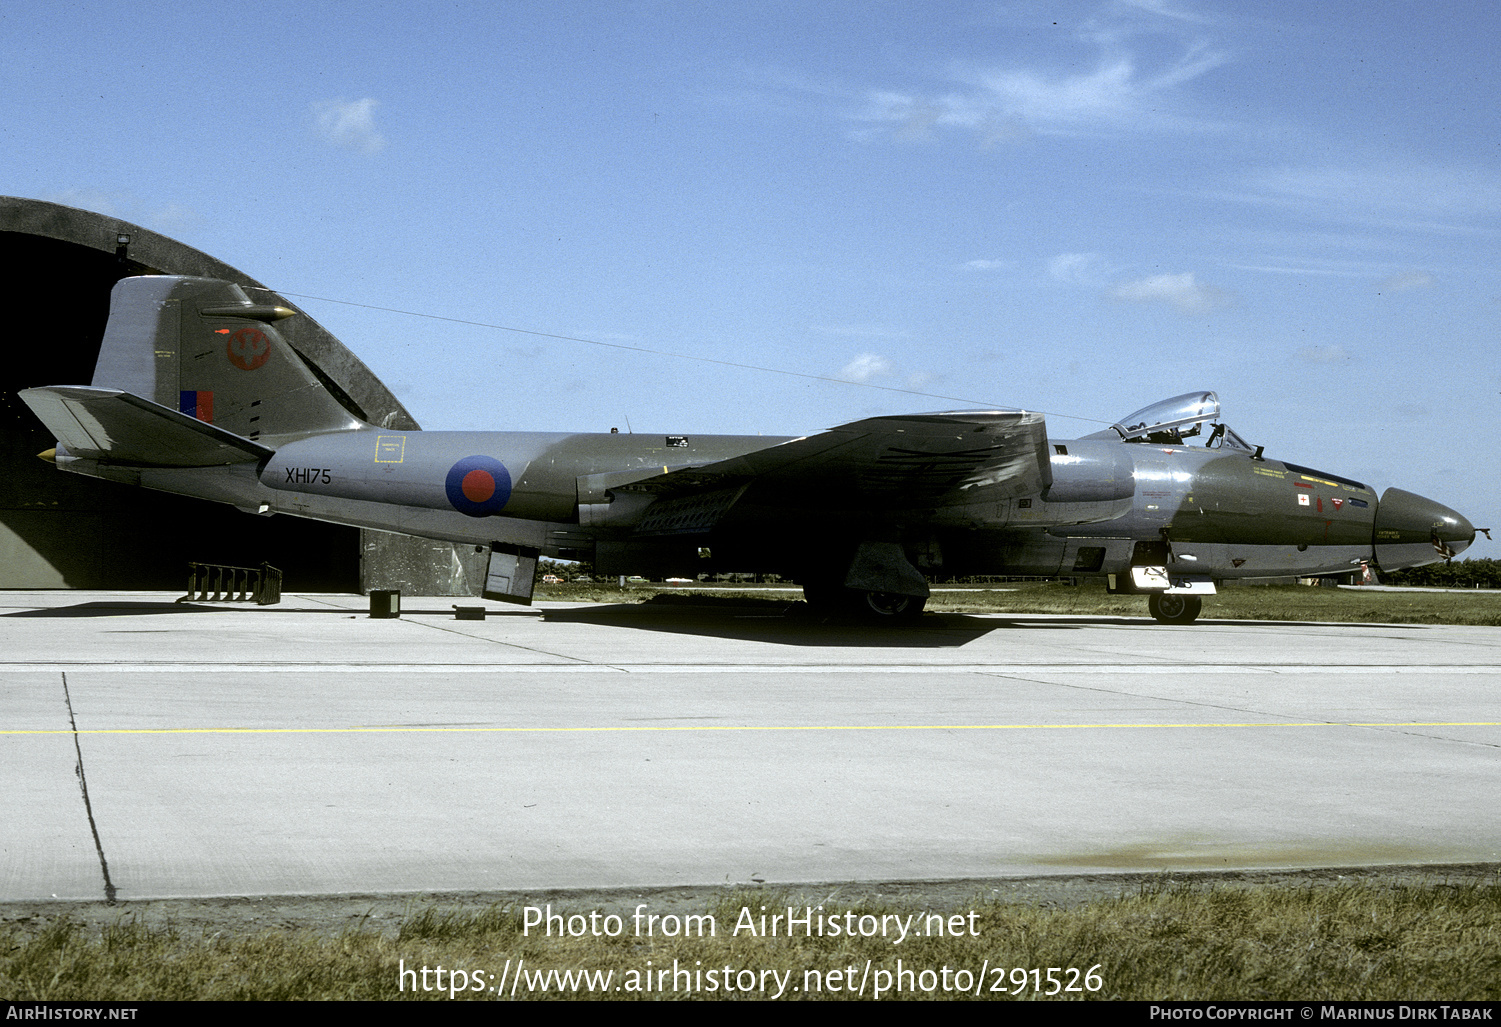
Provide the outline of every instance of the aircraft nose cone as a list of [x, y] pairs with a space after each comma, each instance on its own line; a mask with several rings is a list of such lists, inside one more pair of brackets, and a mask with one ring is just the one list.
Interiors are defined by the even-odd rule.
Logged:
[[1396, 565], [1413, 566], [1449, 558], [1469, 547], [1475, 536], [1475, 528], [1463, 515], [1440, 503], [1401, 489], [1389, 488], [1381, 498], [1375, 520], [1374, 540], [1377, 558], [1383, 567], [1394, 570]]

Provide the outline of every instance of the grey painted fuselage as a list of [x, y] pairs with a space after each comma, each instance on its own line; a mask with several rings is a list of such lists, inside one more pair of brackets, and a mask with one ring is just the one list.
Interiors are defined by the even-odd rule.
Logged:
[[[1402, 493], [1400, 508], [1377, 524], [1381, 501], [1359, 482], [1235, 450], [1093, 439], [1049, 440], [1052, 486], [1019, 496], [1002, 483], [965, 490], [937, 502], [867, 508], [858, 494], [810, 490], [803, 505], [789, 505], [781, 491], [749, 484], [708, 524], [642, 533], [650, 511], [668, 499], [619, 487], [762, 451], [792, 440], [749, 436], [440, 432], [386, 432], [370, 429], [315, 436], [284, 444], [258, 473], [249, 464], [215, 469], [134, 468], [122, 476], [133, 483], [222, 501], [266, 515], [282, 513], [479, 545], [501, 542], [536, 547], [551, 556], [592, 558], [596, 543], [614, 544], [612, 560], [626, 570], [765, 570], [798, 575], [803, 565], [863, 537], [900, 542], [916, 566], [931, 574], [1096, 575], [1120, 573], [1141, 557], [1137, 545], [1166, 542], [1177, 571], [1216, 579], [1346, 573], [1373, 559], [1387, 567], [1440, 560], [1434, 534], [1458, 553], [1474, 536], [1468, 522], [1444, 506]], [[444, 484], [451, 467], [473, 456], [489, 456], [511, 476], [510, 496], [498, 511], [477, 516], [455, 510]], [[121, 478], [119, 468], [80, 466], [72, 468]]]

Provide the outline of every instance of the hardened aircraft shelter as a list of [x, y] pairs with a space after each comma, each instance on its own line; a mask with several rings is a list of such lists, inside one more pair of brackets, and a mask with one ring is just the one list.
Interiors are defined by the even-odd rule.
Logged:
[[358, 358], [297, 305], [242, 272], [191, 247], [115, 217], [33, 199], [0, 196], [0, 296], [11, 325], [0, 364], [0, 588], [173, 589], [186, 585], [189, 561], [257, 567], [263, 561], [282, 569], [287, 589], [348, 592], [393, 587], [410, 594], [466, 595], [478, 566], [473, 555], [441, 543], [284, 517], [263, 518], [206, 502], [59, 472], [36, 456], [56, 442], [15, 394], [31, 386], [89, 383], [108, 316], [111, 288], [122, 277], [155, 274], [210, 276], [236, 283], [263, 302], [289, 307], [302, 314], [279, 327], [305, 364], [352, 413], [383, 427], [412, 430], [420, 427], [402, 405]]

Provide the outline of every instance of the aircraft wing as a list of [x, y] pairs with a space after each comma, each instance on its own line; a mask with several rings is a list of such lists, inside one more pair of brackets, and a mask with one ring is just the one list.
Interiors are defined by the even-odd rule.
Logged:
[[26, 389], [18, 394], [72, 456], [125, 464], [174, 467], [201, 467], [254, 462], [273, 455], [274, 450], [203, 421], [126, 392], [102, 388], [71, 386]]
[[1024, 411], [966, 411], [868, 418], [723, 461], [653, 476], [619, 486], [615, 490], [653, 493], [666, 500], [749, 485], [763, 502], [783, 491], [798, 502], [898, 509], [963, 500], [965, 492], [985, 486], [1001, 486], [1010, 496], [1038, 492], [1052, 483], [1043, 414]]

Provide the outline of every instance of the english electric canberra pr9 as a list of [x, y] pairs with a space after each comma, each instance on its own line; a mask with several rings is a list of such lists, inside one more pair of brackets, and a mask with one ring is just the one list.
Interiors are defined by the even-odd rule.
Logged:
[[1221, 422], [1214, 392], [1192, 393], [1157, 403], [1083, 439], [1050, 439], [1040, 413], [1017, 410], [960, 411], [867, 418], [804, 437], [395, 431], [372, 426], [346, 408], [273, 327], [291, 309], [254, 303], [240, 287], [217, 279], [148, 275], [118, 282], [92, 384], [33, 388], [19, 394], [59, 440], [50, 457], [63, 470], [234, 505], [260, 515], [284, 514], [491, 548], [485, 595], [529, 604], [538, 556], [591, 561], [599, 574], [686, 575], [718, 570], [773, 572], [800, 582], [809, 604], [893, 622], [918, 615], [928, 595], [928, 576], [1008, 575], [1097, 579], [1116, 592], [1143, 594], [1158, 621], [1191, 623], [1217, 582], [1238, 577], [1347, 575], [1368, 561], [1388, 571], [1448, 559], [1471, 544], [1476, 531], [1462, 515], [1436, 502], [1393, 487], [1380, 496], [1351, 478], [1268, 458]]

